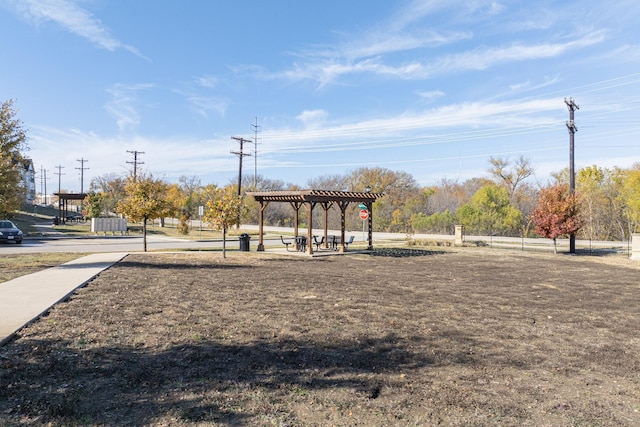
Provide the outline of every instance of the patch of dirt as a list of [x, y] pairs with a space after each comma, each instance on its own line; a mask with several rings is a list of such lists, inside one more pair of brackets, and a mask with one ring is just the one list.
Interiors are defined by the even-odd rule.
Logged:
[[33, 425], [71, 426], [166, 425], [396, 426], [415, 425], [490, 426], [636, 426], [640, 416], [640, 269], [630, 262], [569, 256], [472, 249], [418, 252], [397, 248], [375, 254], [308, 258], [233, 252], [225, 259], [218, 253], [134, 254], [105, 272], [37, 322], [22, 330], [18, 338], [0, 349], [0, 424], [12, 426]]

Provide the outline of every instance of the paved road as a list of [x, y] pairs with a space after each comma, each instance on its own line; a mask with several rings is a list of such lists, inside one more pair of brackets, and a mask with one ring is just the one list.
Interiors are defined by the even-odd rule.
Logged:
[[[54, 229], [47, 225], [41, 225], [42, 231], [51, 237], [44, 239], [25, 239], [21, 246], [13, 243], [5, 244], [0, 244], [0, 256], [4, 253], [59, 252], [93, 253], [104, 252], [138, 252], [143, 250], [142, 235], [117, 236], [91, 236], [75, 238], [70, 238], [60, 234], [56, 235]], [[222, 249], [223, 240], [192, 240], [150, 235], [147, 238], [148, 251], [192, 249], [201, 250]], [[524, 239], [520, 238], [480, 236], [465, 236], [465, 242], [482, 241], [488, 246], [521, 249], [525, 247], [530, 248], [553, 250], [553, 243], [551, 239], [531, 238]], [[577, 247], [583, 249], [592, 247], [611, 250], [625, 253], [629, 253], [628, 242], [601, 242], [577, 241]], [[267, 226], [264, 231], [271, 236], [265, 238], [265, 246], [282, 247], [279, 235], [289, 235], [293, 232], [292, 228]], [[403, 233], [391, 233], [373, 232], [374, 247], [383, 242], [395, 241], [400, 242], [405, 240], [407, 235]], [[412, 237], [418, 239], [445, 241], [453, 241], [453, 236], [417, 234]], [[356, 243], [361, 243], [368, 237], [359, 230], [346, 232], [348, 236], [353, 235]], [[237, 237], [230, 237], [226, 243], [228, 249], [236, 250], [240, 247]], [[558, 250], [563, 251], [568, 250], [568, 239], [558, 239]], [[255, 250], [258, 240], [257, 236], [253, 236], [250, 243], [251, 251]], [[258, 227], [254, 225], [243, 225], [244, 230], [257, 231]], [[329, 230], [328, 234], [338, 235], [340, 230]], [[298, 233], [305, 235], [307, 230], [301, 228]], [[314, 234], [321, 234], [322, 230], [314, 230]]]
[[[139, 252], [143, 250], [143, 242], [142, 237], [120, 236], [97, 236], [85, 238], [71, 238], [25, 239], [21, 245], [13, 244], [0, 244], [0, 254], [8, 254], [42, 252], [64, 252], [87, 253], [112, 252]], [[221, 249], [223, 244], [222, 240], [216, 240], [200, 241], [165, 237], [147, 236], [147, 246], [149, 251], [191, 249], [200, 250]], [[240, 246], [237, 238], [227, 239], [227, 249], [237, 250]], [[275, 245], [281, 241], [273, 239], [265, 243]], [[251, 241], [251, 246], [254, 251], [257, 241]]]

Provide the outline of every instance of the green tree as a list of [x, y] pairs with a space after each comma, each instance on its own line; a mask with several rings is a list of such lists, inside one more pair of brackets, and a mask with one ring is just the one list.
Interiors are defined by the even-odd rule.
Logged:
[[243, 219], [246, 215], [243, 202], [242, 197], [237, 195], [237, 187], [232, 185], [221, 188], [214, 185], [208, 185], [204, 191], [204, 196], [206, 200], [206, 207], [203, 219], [206, 222], [214, 229], [222, 230], [223, 234], [223, 257], [226, 257], [226, 235], [229, 228], [235, 226], [240, 226]]
[[90, 187], [92, 192], [101, 193], [103, 196], [101, 202], [101, 211], [103, 215], [109, 216], [115, 212], [118, 202], [126, 197], [125, 188], [126, 182], [126, 178], [117, 175], [112, 173], [97, 177], [92, 180]]
[[493, 184], [482, 186], [473, 196], [470, 202], [462, 206], [456, 213], [459, 222], [467, 228], [482, 233], [496, 233], [513, 234], [517, 232], [522, 221], [522, 213], [516, 208], [511, 205], [508, 192], [504, 187]]
[[119, 201], [116, 209], [117, 212], [134, 221], [140, 221], [143, 225], [143, 248], [146, 253], [147, 249], [147, 221], [150, 220], [163, 217], [169, 209], [169, 204], [164, 200], [168, 189], [168, 185], [159, 179], [155, 179], [150, 174], [147, 176], [138, 176], [135, 180], [132, 176], [128, 178], [125, 187], [125, 192], [126, 196], [123, 200]]
[[414, 232], [431, 233], [446, 234], [450, 234], [455, 224], [455, 216], [447, 210], [443, 212], [436, 212], [430, 215], [426, 215], [422, 212], [412, 215], [411, 220], [411, 227]]
[[91, 218], [99, 218], [102, 214], [102, 204], [105, 197], [105, 194], [101, 192], [90, 191], [86, 196], [84, 202], [87, 208], [87, 216]]
[[538, 203], [532, 214], [532, 219], [536, 232], [544, 237], [553, 239], [554, 247], [554, 253], [557, 253], [556, 239], [561, 236], [576, 233], [581, 227], [581, 222], [579, 214], [578, 203], [575, 194], [570, 194], [567, 185], [559, 184], [554, 185], [554, 186], [542, 189], [539, 194]]
[[24, 200], [25, 190], [22, 185], [22, 177], [20, 171], [20, 166], [25, 162], [20, 150], [27, 149], [26, 144], [27, 137], [22, 121], [16, 118], [16, 113], [13, 107], [13, 99], [0, 103], [0, 217], [10, 216], [14, 211], [18, 209]]

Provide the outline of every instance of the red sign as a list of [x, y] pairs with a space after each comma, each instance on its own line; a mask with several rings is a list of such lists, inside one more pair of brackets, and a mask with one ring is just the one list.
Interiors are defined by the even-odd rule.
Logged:
[[359, 213], [359, 217], [363, 220], [364, 220], [368, 219], [369, 215], [369, 214], [368, 210], [364, 209], [361, 209]]

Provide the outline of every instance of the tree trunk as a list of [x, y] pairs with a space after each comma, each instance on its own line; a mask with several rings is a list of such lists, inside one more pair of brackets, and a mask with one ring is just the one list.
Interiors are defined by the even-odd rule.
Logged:
[[226, 233], [227, 229], [225, 225], [223, 228], [223, 258], [226, 258]]
[[146, 252], [147, 252], [147, 220], [146, 216], [143, 220], [143, 251]]
[[553, 238], [554, 255], [555, 254], [557, 254], [557, 251], [556, 238]]

